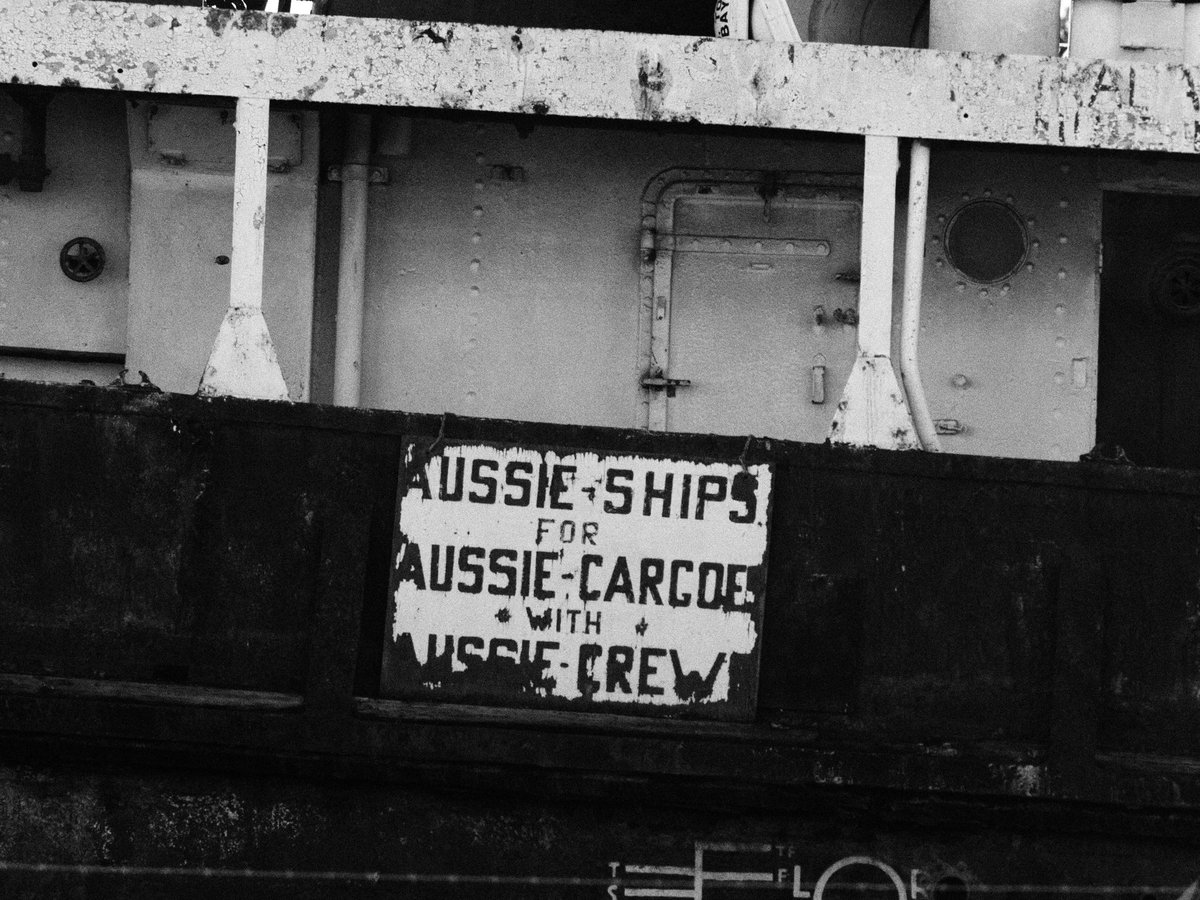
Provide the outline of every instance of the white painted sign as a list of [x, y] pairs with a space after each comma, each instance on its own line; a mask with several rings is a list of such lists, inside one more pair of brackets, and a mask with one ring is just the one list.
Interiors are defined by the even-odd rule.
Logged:
[[432, 693], [464, 702], [511, 700], [551, 706], [619, 705], [632, 711], [695, 706], [725, 718], [751, 714], [753, 708], [766, 574], [767, 527], [772, 481], [771, 466], [477, 444], [441, 445], [425, 456], [426, 441], [406, 444], [393, 558], [389, 631], [384, 657], [383, 694], [412, 698]]

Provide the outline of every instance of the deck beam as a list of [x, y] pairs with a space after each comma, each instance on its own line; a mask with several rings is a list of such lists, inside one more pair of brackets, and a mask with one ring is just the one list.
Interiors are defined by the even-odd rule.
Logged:
[[0, 78], [9, 83], [182, 95], [199, 95], [661, 122], [675, 122], [948, 140], [1196, 154], [1200, 151], [1200, 69], [1181, 65], [976, 54], [815, 43], [793, 44], [638, 34], [225, 11], [198, 8], [68, 0], [0, 0]]

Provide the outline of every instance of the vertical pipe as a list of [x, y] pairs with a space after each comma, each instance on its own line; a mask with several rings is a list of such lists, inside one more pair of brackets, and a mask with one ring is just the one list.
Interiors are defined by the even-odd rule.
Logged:
[[234, 199], [230, 280], [230, 309], [262, 311], [264, 259], [265, 211], [267, 192], [267, 157], [269, 114], [269, 100], [256, 98], [239, 98], [237, 102], [235, 127], [236, 139], [235, 148]]
[[895, 220], [895, 195], [898, 164], [898, 137], [867, 135], [865, 141], [863, 210], [861, 241], [860, 286], [858, 340], [860, 353], [868, 357], [889, 357], [891, 349]]
[[361, 363], [365, 289], [368, 199], [368, 167], [371, 144], [371, 115], [366, 113], [351, 114], [347, 133], [342, 171], [342, 206], [334, 371], [334, 404], [345, 406], [358, 406], [361, 399]]
[[270, 103], [267, 99], [239, 98], [237, 102], [235, 128], [236, 137], [233, 188], [232, 257], [230, 271], [230, 302], [200, 382], [199, 393], [203, 396], [234, 396], [259, 399], [287, 400], [288, 392], [262, 312], [267, 185], [268, 138]]
[[915, 139], [911, 148], [909, 195], [906, 238], [904, 290], [902, 311], [900, 368], [903, 383], [919, 440], [924, 450], [937, 452], [941, 450], [935, 427], [929, 411], [919, 369], [918, 354], [930, 166], [930, 145]]

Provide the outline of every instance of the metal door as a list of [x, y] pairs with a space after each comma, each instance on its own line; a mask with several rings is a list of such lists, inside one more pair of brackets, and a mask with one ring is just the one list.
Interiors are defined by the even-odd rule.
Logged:
[[644, 222], [643, 321], [643, 395], [646, 425], [653, 430], [770, 436], [809, 441], [823, 441], [854, 359], [856, 339], [861, 188], [853, 176], [735, 172], [672, 172], [652, 184], [653, 210]]
[[1098, 380], [1097, 440], [1105, 454], [1117, 455], [1117, 446], [1137, 465], [1200, 468], [1200, 198], [1109, 192], [1104, 203]]

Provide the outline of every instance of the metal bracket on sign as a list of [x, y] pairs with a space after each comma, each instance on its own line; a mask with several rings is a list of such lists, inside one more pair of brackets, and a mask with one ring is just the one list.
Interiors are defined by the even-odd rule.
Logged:
[[353, 180], [364, 180], [371, 184], [390, 184], [390, 168], [383, 166], [374, 166], [359, 164], [331, 165], [326, 172], [328, 180], [335, 183]]

